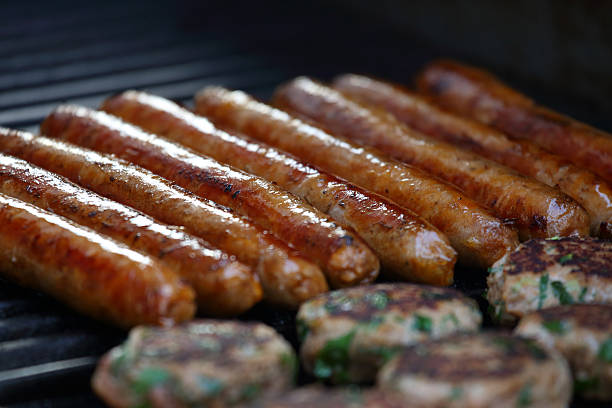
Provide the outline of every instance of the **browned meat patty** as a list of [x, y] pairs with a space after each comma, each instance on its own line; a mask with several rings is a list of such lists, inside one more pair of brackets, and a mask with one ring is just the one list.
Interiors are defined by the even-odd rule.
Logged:
[[199, 320], [172, 328], [138, 327], [132, 330], [126, 342], [113, 349], [102, 358], [92, 380], [94, 390], [105, 402], [114, 407], [150, 406], [155, 407], [188, 407], [199, 406], [216, 408], [238, 406], [261, 396], [270, 396], [287, 390], [292, 387], [297, 366], [296, 357], [290, 345], [271, 328], [262, 324], [231, 321]]
[[459, 292], [452, 289], [408, 284], [379, 284], [335, 291], [321, 295], [303, 304], [298, 313], [297, 322], [302, 339], [301, 356], [305, 369], [319, 378], [338, 383], [347, 382], [364, 382], [373, 380], [379, 368], [405, 346], [430, 338], [436, 338], [460, 331], [477, 331], [481, 322], [481, 315], [475, 302]]
[[534, 312], [522, 318], [514, 333], [519, 335], [533, 338], [545, 346], [558, 350], [566, 359], [569, 363], [574, 377], [574, 391], [584, 397], [612, 401], [612, 305], [592, 305], [582, 305], [560, 306]]
[[382, 389], [401, 392], [406, 400], [426, 407], [479, 407], [514, 408], [518, 407], [543, 408], [567, 407], [571, 396], [571, 375], [566, 362], [558, 353], [541, 348], [533, 341], [505, 334], [491, 333], [463, 334], [425, 342], [406, 349], [403, 353], [389, 362], [379, 373], [378, 384]]

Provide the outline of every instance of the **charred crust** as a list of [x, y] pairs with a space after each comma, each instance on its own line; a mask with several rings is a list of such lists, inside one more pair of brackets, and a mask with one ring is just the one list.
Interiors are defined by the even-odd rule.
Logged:
[[531, 240], [523, 243], [519, 249], [510, 255], [507, 263], [504, 267], [505, 272], [510, 275], [515, 275], [528, 272], [539, 273], [554, 265], [559, 265], [572, 267], [572, 272], [584, 274], [586, 276], [600, 276], [606, 278], [612, 278], [612, 267], [610, 267], [609, 260], [612, 256], [612, 243], [592, 238], [581, 238], [566, 237], [544, 240]]
[[560, 306], [539, 310], [535, 314], [541, 318], [544, 322], [549, 321], [571, 321], [574, 328], [585, 328], [608, 331], [612, 328], [612, 305], [584, 304], [578, 305]]
[[[547, 353], [532, 341], [505, 334], [477, 334], [475, 335], [457, 335], [441, 340], [430, 340], [408, 348], [399, 358], [395, 371], [395, 376], [410, 375], [416, 375], [428, 377], [440, 381], [455, 381], [459, 382], [474, 379], [497, 378], [505, 378], [513, 376], [521, 372], [529, 361], [544, 361], [550, 358]], [[466, 352], [457, 352], [463, 348]], [[479, 348], [480, 342], [484, 346]]]
[[401, 315], [422, 308], [437, 309], [440, 302], [455, 300], [470, 301], [463, 294], [451, 288], [431, 287], [406, 284], [381, 284], [370, 286], [339, 290], [320, 296], [323, 300], [322, 305], [330, 316], [339, 316], [348, 318], [358, 321], [370, 321], [374, 312], [382, 312], [387, 313], [394, 310]]

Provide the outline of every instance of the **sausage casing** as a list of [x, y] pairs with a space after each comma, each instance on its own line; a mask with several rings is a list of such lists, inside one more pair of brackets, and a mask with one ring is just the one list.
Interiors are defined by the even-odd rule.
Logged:
[[212, 248], [203, 240], [188, 234], [178, 228], [165, 225], [142, 213], [82, 188], [53, 173], [34, 166], [20, 159], [0, 154], [0, 192], [7, 195], [51, 211], [112, 238], [150, 256], [174, 271], [195, 289], [199, 310], [209, 315], [225, 316], [238, 314], [247, 310], [261, 299], [261, 287], [258, 280], [250, 268], [217, 249]]
[[468, 196], [484, 206], [492, 209], [499, 218], [513, 221], [518, 228], [521, 239], [542, 238], [558, 236], [587, 235], [590, 221], [584, 209], [568, 196], [559, 191], [473, 153], [433, 139], [405, 126], [388, 113], [356, 101], [338, 91], [306, 78], [298, 78], [285, 85], [276, 92], [276, 101], [281, 107], [295, 112], [319, 123], [334, 133], [360, 143], [374, 147], [389, 155], [423, 170], [459, 187]]
[[508, 87], [496, 78], [486, 72], [451, 61], [436, 61], [425, 68], [418, 78], [417, 82], [419, 91], [430, 96], [439, 104], [445, 108], [495, 127], [515, 138], [531, 140], [547, 150], [565, 158], [597, 174], [612, 185], [612, 135], [584, 124], [535, 104], [532, 100]]
[[454, 115], [439, 108], [423, 97], [400, 86], [357, 75], [347, 74], [334, 80], [334, 87], [357, 98], [386, 109], [407, 125], [430, 136], [471, 151], [503, 164], [552, 187], [556, 187], [574, 199], [587, 210], [591, 220], [590, 233], [604, 238], [612, 236], [612, 187], [592, 172], [585, 170], [558, 156], [550, 153], [531, 141], [511, 139], [501, 132], [472, 120]]
[[456, 255], [445, 236], [432, 226], [414, 214], [377, 195], [370, 193], [323, 172], [276, 149], [249, 139], [245, 136], [230, 134], [214, 127], [207, 119], [198, 116], [163, 98], [134, 91], [129, 91], [109, 99], [103, 103], [102, 109], [142, 128], [149, 132], [161, 135], [220, 161], [271, 181], [302, 198], [321, 211], [327, 213], [339, 223], [352, 227], [378, 255], [384, 268], [392, 272], [393, 276], [418, 282], [441, 285], [452, 283], [453, 271]]
[[516, 231], [493, 216], [490, 212], [464, 196], [454, 188], [418, 170], [391, 159], [370, 148], [357, 145], [350, 141], [334, 137], [320, 129], [294, 118], [282, 111], [256, 101], [242, 92], [233, 92], [220, 88], [207, 88], [196, 95], [196, 111], [212, 119], [219, 126], [232, 128], [283, 150], [287, 151], [324, 170], [337, 175], [366, 189], [387, 197], [396, 203], [415, 212], [445, 233], [458, 254], [458, 261], [467, 265], [488, 266], [518, 245]]
[[247, 217], [291, 244], [301, 253], [319, 265], [334, 288], [370, 282], [378, 275], [379, 261], [366, 244], [352, 232], [330, 221], [326, 216], [291, 194], [265, 180], [222, 164], [210, 158], [199, 155], [191, 150], [158, 136], [149, 134], [106, 113], [93, 111], [86, 108], [66, 106], [58, 108], [47, 117], [41, 126], [41, 130], [44, 134], [103, 152], [114, 154], [175, 182], [194, 193], [231, 208], [238, 213]]
[[66, 219], [14, 198], [0, 194], [0, 270], [3, 275], [22, 285], [46, 292], [85, 314], [126, 328], [140, 324], [172, 324], [191, 319], [195, 311], [193, 290], [181, 282], [178, 276], [151, 259], [91, 230], [73, 223]]
[[255, 270], [260, 278], [266, 300], [287, 307], [295, 308], [304, 301], [328, 289], [324, 276], [317, 266], [298, 256], [293, 250], [252, 224], [232, 214], [219, 205], [195, 196], [146, 170], [111, 157], [59, 141], [43, 137], [37, 137], [25, 132], [11, 131], [0, 128], [0, 150], [63, 176], [76, 183], [103, 196], [129, 206], [168, 224], [182, 226], [191, 234], [199, 236], [228, 253], [232, 254]]

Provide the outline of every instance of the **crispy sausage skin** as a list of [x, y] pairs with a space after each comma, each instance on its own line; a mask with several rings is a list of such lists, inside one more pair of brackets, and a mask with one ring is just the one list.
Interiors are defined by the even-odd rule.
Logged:
[[10, 196], [51, 211], [114, 239], [157, 260], [176, 273], [195, 290], [200, 311], [208, 315], [225, 316], [235, 315], [246, 311], [261, 299], [261, 287], [251, 268], [237, 261], [233, 257], [213, 248], [203, 240], [188, 234], [178, 228], [165, 225], [142, 213], [82, 188], [55, 174], [13, 157], [0, 154], [0, 193]]
[[44, 137], [35, 137], [28, 133], [0, 128], [0, 150], [63, 176], [76, 183], [103, 196], [129, 206], [168, 224], [182, 226], [191, 234], [199, 236], [253, 268], [260, 278], [266, 301], [286, 307], [295, 308], [308, 299], [328, 290], [324, 276], [317, 266], [300, 257], [286, 245], [247, 221], [237, 217], [215, 203], [198, 197], [143, 169], [120, 160], [69, 144]]
[[89, 229], [78, 225], [64, 218], [0, 193], [0, 274], [22, 285], [46, 292], [84, 314], [127, 328], [140, 324], [173, 324], [193, 318], [195, 310], [193, 290], [181, 282], [178, 276], [153, 260]]
[[413, 281], [441, 285], [452, 284], [453, 271], [456, 255], [445, 236], [427, 222], [422, 220], [412, 212], [404, 209], [375, 194], [370, 193], [323, 172], [278, 150], [252, 140], [243, 135], [230, 134], [216, 128], [206, 119], [193, 114], [167, 99], [134, 91], [129, 91], [106, 100], [102, 109], [142, 128], [149, 132], [161, 135], [220, 161], [271, 181], [302, 198], [340, 223], [352, 227], [378, 255], [384, 268], [390, 271], [393, 276]]
[[418, 170], [391, 159], [370, 148], [357, 145], [350, 141], [332, 136], [324, 131], [292, 117], [285, 112], [256, 101], [243, 92], [233, 92], [217, 87], [204, 89], [196, 95], [196, 111], [211, 119], [219, 126], [232, 128], [264, 142], [289, 152], [324, 170], [337, 175], [364, 188], [387, 197], [396, 203], [415, 212], [445, 233], [458, 254], [458, 261], [466, 265], [487, 267], [518, 245], [516, 231], [493, 216], [490, 212], [464, 196], [454, 188]]
[[589, 126], [535, 104], [532, 100], [508, 87], [496, 78], [486, 72], [451, 61], [436, 61], [427, 66], [417, 78], [417, 85], [420, 92], [428, 95], [445, 108], [495, 127], [515, 138], [531, 140], [547, 150], [565, 158], [597, 174], [612, 185], [612, 135]]
[[333, 83], [334, 88], [366, 102], [386, 109], [405, 124], [438, 140], [444, 141], [469, 150], [512, 168], [552, 187], [557, 187], [574, 199], [587, 210], [591, 220], [590, 231], [592, 235], [608, 238], [612, 237], [612, 187], [602, 179], [591, 172], [574, 165], [566, 159], [548, 152], [531, 141], [511, 139], [501, 132], [472, 120], [454, 115], [441, 109], [425, 98], [400, 86], [357, 75], [348, 74], [338, 77]]
[[571, 198], [559, 191], [473, 153], [433, 139], [405, 126], [390, 114], [350, 98], [338, 91], [306, 78], [297, 78], [280, 88], [276, 94], [276, 100], [280, 107], [321, 124], [335, 134], [348, 138], [356, 142], [374, 147], [393, 157], [423, 170], [459, 187], [468, 196], [484, 206], [490, 208], [502, 219], [513, 220], [518, 228], [521, 240], [559, 236], [588, 235], [590, 220], [585, 210]]
[[79, 107], [64, 106], [58, 108], [47, 117], [41, 126], [41, 130], [44, 134], [103, 152], [114, 154], [175, 182], [194, 193], [231, 208], [238, 213], [248, 217], [280, 238], [290, 243], [301, 253], [321, 267], [332, 287], [341, 287], [370, 282], [375, 279], [379, 271], [379, 260], [365, 243], [351, 231], [332, 222], [323, 214], [284, 190], [265, 180], [222, 164], [210, 158], [202, 156], [187, 148], [158, 136], [147, 133], [108, 114]]

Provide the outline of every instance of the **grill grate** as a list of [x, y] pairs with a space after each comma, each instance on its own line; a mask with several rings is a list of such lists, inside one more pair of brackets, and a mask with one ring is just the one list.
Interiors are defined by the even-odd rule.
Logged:
[[[128, 3], [122, 2], [32, 2], [3, 6], [4, 23], [0, 28], [0, 125], [35, 131], [42, 118], [59, 103], [68, 102], [94, 107], [110, 94], [129, 88], [140, 88], [187, 104], [195, 91], [209, 83], [242, 89], [266, 99], [275, 85], [296, 75], [307, 74], [326, 79], [337, 73], [346, 71], [365, 72], [403, 82], [437, 53], [410, 38], [400, 37], [374, 22], [365, 24], [324, 2], [300, 5], [272, 2], [237, 1], [214, 5], [184, 0], [179, 2]], [[125, 333], [79, 316], [46, 296], [26, 290], [0, 279], [0, 404], [15, 407], [101, 406], [89, 389], [89, 379], [99, 355], [122, 340]], [[294, 315], [257, 306], [243, 318], [261, 320], [273, 326], [295, 344]], [[608, 129], [612, 126], [606, 119], [593, 117], [554, 95], [542, 93], [542, 100]], [[457, 287], [479, 300], [484, 284], [484, 277], [470, 277], [466, 271], [459, 271]]]

